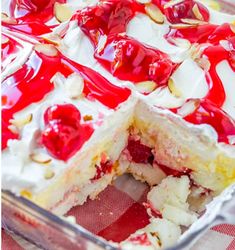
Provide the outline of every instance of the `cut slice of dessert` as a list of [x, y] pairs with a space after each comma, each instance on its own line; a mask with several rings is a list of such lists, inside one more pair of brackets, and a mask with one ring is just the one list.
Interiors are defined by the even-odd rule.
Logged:
[[[111, 182], [114, 177], [125, 171], [120, 168], [117, 160], [127, 141], [128, 135], [128, 129], [133, 120], [133, 112], [136, 99], [128, 88], [121, 88], [113, 85], [95, 71], [73, 62], [65, 57], [51, 44], [37, 44], [33, 45], [29, 43], [28, 46], [32, 49], [23, 64], [19, 62], [17, 69], [3, 80], [2, 87], [2, 121], [2, 145], [4, 149], [2, 156], [3, 168], [2, 172], [3, 188], [26, 197], [43, 207], [59, 214], [63, 214], [76, 204], [82, 204], [89, 195], [92, 199]], [[12, 65], [8, 64], [8, 71]]]
[[[233, 22], [234, 16], [214, 11], [197, 1], [153, 1], [144, 5], [141, 1], [113, 1], [101, 1], [96, 5], [77, 11], [72, 18], [67, 32], [62, 43], [61, 48], [68, 56], [79, 62], [81, 59], [86, 65], [91, 65], [117, 85], [129, 86], [141, 94], [135, 109], [134, 122], [130, 131], [131, 135], [126, 149], [120, 159], [123, 165], [129, 165], [128, 170], [137, 178], [155, 185], [167, 174], [175, 174], [179, 175], [187, 173], [196, 184], [211, 190], [213, 195], [218, 194], [227, 186], [235, 181], [234, 138], [235, 134], [233, 86], [234, 76], [234, 41], [235, 35]], [[94, 55], [93, 59], [82, 59], [81, 54], [74, 49], [70, 50], [67, 45], [72, 37], [77, 38], [76, 48], [81, 50], [85, 49]]]

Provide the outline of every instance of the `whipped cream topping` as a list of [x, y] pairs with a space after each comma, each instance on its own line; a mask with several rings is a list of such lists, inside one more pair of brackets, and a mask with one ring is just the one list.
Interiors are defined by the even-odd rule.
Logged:
[[[126, 35], [133, 38], [142, 43], [160, 50], [168, 55], [172, 61], [180, 64], [173, 73], [170, 79], [172, 83], [164, 87], [159, 87], [147, 96], [142, 96], [146, 101], [153, 105], [163, 108], [177, 108], [183, 105], [189, 99], [200, 99], [207, 98], [211, 87], [208, 81], [208, 67], [210, 67], [210, 62], [205, 65], [200, 61], [201, 55], [206, 48], [211, 45], [208, 43], [204, 43], [199, 46], [193, 45], [186, 39], [181, 38], [175, 41], [165, 38], [170, 29], [170, 23], [165, 19], [163, 24], [159, 24], [153, 21], [148, 15], [141, 13], [136, 13], [134, 17], [128, 22], [126, 30]], [[126, 80], [121, 80], [113, 76], [96, 61], [93, 56], [94, 52], [93, 46], [88, 38], [77, 25], [76, 20], [69, 22], [69, 27], [62, 42], [61, 49], [66, 55], [76, 61], [93, 68], [109, 79], [115, 84], [123, 86], [128, 86], [136, 90], [132, 83]], [[235, 74], [228, 63], [222, 62], [217, 65], [216, 70], [226, 92], [225, 101], [221, 108], [225, 112], [234, 119], [234, 99], [232, 95], [234, 88], [231, 84]], [[208, 7], [210, 16], [209, 23], [219, 25], [226, 22], [230, 23], [234, 22], [235, 15], [226, 14], [212, 9]], [[142, 87], [140, 92], [145, 92]], [[105, 41], [101, 43], [105, 46]], [[75, 38], [77, 42], [74, 45]], [[90, 56], [84, 57], [85, 54]], [[147, 89], [146, 93], [149, 93]], [[205, 129], [209, 126], [208, 124]]]

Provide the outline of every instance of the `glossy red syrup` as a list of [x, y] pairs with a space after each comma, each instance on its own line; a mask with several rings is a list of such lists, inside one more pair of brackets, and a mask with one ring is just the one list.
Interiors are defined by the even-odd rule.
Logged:
[[53, 9], [54, 7], [55, 2], [61, 3], [65, 3], [67, 1], [65, 0], [11, 0], [10, 8], [10, 12], [11, 16], [16, 18], [21, 22], [29, 22], [36, 21], [39, 23], [44, 23], [48, 21], [52, 18], [54, 17]]
[[47, 109], [44, 115], [45, 128], [42, 133], [41, 142], [47, 149], [51, 155], [58, 159], [66, 161], [72, 156], [81, 148], [85, 141], [89, 139], [92, 134], [94, 130], [90, 125], [81, 124], [81, 116], [79, 111], [74, 105], [70, 104], [63, 104], [61, 105], [53, 105]]
[[189, 40], [192, 43], [204, 43], [208, 42], [208, 37], [215, 31], [218, 26], [217, 25], [209, 24], [202, 24], [204, 25], [200, 25], [193, 27], [183, 28], [179, 29], [171, 28], [170, 29], [169, 33], [165, 35], [165, 38], [170, 42], [171, 42], [170, 38], [181, 38]]
[[210, 101], [216, 105], [217, 107], [221, 107], [223, 104], [225, 100], [226, 96], [223, 84], [217, 73], [216, 68], [217, 65], [224, 60], [228, 61], [233, 71], [235, 72], [235, 65], [233, 64], [234, 60], [234, 51], [228, 52], [230, 51], [225, 50], [222, 46], [218, 45], [219, 46], [211, 46], [205, 49], [203, 55], [207, 57], [209, 60], [211, 65], [208, 74], [209, 72], [209, 79], [208, 77], [209, 87], [210, 89], [208, 94], [205, 98]]
[[159, 85], [165, 85], [172, 73], [175, 68], [175, 64], [172, 63], [166, 54], [156, 49], [146, 46], [134, 39], [124, 36], [118, 35], [108, 36], [107, 42], [102, 50], [98, 52], [97, 49], [95, 53], [95, 58], [112, 74], [122, 80], [128, 80], [134, 82], [138, 82], [150, 80], [155, 81]]
[[[166, 8], [163, 8], [164, 13], [167, 19], [170, 23], [183, 23], [183, 20], [181, 19], [198, 19], [198, 17], [194, 14], [193, 9], [194, 5], [197, 4], [199, 11], [201, 15], [201, 20], [206, 22], [209, 21], [209, 17], [210, 17], [208, 9], [203, 5], [200, 3], [193, 0], [185, 0], [183, 1], [178, 3], [170, 6]], [[161, 2], [160, 4], [164, 3], [165, 2]]]
[[76, 14], [72, 17], [72, 20], [77, 20], [79, 25], [83, 31], [90, 39], [94, 45], [97, 45], [99, 40], [102, 35], [106, 35], [122, 33], [126, 32], [126, 27], [129, 22], [134, 16], [137, 11], [144, 11], [144, 6], [138, 4], [133, 0], [101, 0], [98, 5], [92, 7], [88, 7], [81, 10], [78, 10]]
[[135, 140], [130, 137], [128, 140], [127, 150], [128, 150], [133, 162], [138, 163], [148, 163], [152, 164], [153, 162], [154, 157], [152, 153], [152, 149], [149, 147], [141, 143], [140, 140]]
[[[108, 1], [103, 1], [97, 6], [86, 8], [77, 12], [72, 19], [77, 20], [79, 25], [85, 34], [89, 37], [95, 48], [95, 58], [114, 76], [122, 80], [128, 80], [133, 82], [137, 82], [151, 80], [156, 81], [157, 85], [162, 85], [166, 84], [175, 67], [166, 54], [156, 49], [144, 45], [136, 40], [120, 34], [121, 33], [125, 33], [127, 24], [134, 16], [136, 12], [144, 12], [144, 5], [141, 5], [132, 0], [122, 0], [120, 1], [110, 0]], [[98, 43], [103, 35], [108, 36], [104, 48], [99, 48]]]
[[112, 171], [113, 164], [109, 161], [105, 161], [107, 162], [102, 162], [101, 161], [100, 166], [96, 165], [96, 174], [94, 178], [93, 177], [92, 181], [100, 179], [103, 175], [113, 172]]
[[200, 104], [195, 110], [194, 112], [184, 117], [185, 120], [194, 124], [208, 124], [212, 126], [214, 128], [218, 135], [218, 141], [220, 142], [229, 143], [229, 136], [235, 136], [235, 122], [232, 118], [219, 108], [214, 105], [210, 102], [206, 100], [202, 100]]
[[1, 44], [1, 54], [2, 64], [8, 57], [8, 61], [10, 56], [11, 57], [11, 61], [10, 59], [9, 63], [13, 61], [17, 55], [17, 54], [23, 47], [22, 45], [12, 38], [2, 33], [2, 41], [6, 40], [5, 41], [7, 42]]
[[5, 121], [2, 131], [2, 136], [3, 146], [6, 147], [7, 141], [13, 137], [13, 135], [9, 137], [9, 133], [8, 129], [9, 121], [13, 116], [13, 114], [23, 109], [31, 104], [42, 100], [44, 96], [54, 89], [54, 85], [50, 81], [53, 76], [58, 72], [62, 73], [66, 77], [75, 72], [81, 74], [85, 81], [85, 87], [84, 94], [89, 98], [96, 99], [108, 107], [113, 109], [128, 98], [131, 92], [128, 88], [121, 88], [113, 85], [108, 81], [96, 72], [84, 66], [78, 64], [66, 58], [58, 52], [58, 56], [53, 57], [47, 56], [41, 53], [34, 51], [30, 56], [25, 64], [17, 71], [3, 81], [2, 88], [2, 94], [3, 106], [2, 115]]
[[27, 35], [34, 36], [39, 36], [44, 34], [49, 33], [53, 30], [52, 29], [43, 23], [39, 21], [31, 21], [27, 22], [17, 22], [13, 24], [2, 22], [2, 26], [10, 30], [10, 31], [14, 31], [22, 33]]
[[235, 36], [234, 32], [231, 30], [231, 26], [227, 23], [220, 25], [206, 24], [200, 25], [193, 27], [174, 29], [176, 28], [171, 28], [168, 34], [164, 37], [170, 41], [169, 37], [170, 38], [181, 38], [189, 40], [192, 43], [210, 43], [214, 45], [218, 45], [221, 40], [226, 40], [230, 39]]

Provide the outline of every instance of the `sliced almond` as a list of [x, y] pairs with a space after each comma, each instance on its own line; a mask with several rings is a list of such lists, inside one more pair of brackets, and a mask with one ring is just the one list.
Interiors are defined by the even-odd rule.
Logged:
[[61, 4], [57, 2], [54, 5], [54, 12], [56, 19], [60, 22], [64, 22], [69, 20], [70, 18], [71, 20], [72, 15], [73, 15], [71, 10], [68, 6], [67, 4]]
[[55, 175], [54, 171], [52, 169], [48, 168], [45, 170], [44, 177], [47, 181], [48, 180], [54, 177]]
[[84, 121], [89, 121], [93, 120], [93, 116], [91, 115], [85, 115], [83, 118]]
[[19, 129], [23, 127], [27, 124], [31, 122], [33, 118], [33, 115], [31, 114], [27, 114], [27, 115], [22, 117], [16, 118], [10, 120], [10, 123]]
[[144, 4], [151, 3], [151, 0], [137, 0], [138, 3]]
[[194, 14], [197, 19], [203, 21], [204, 20], [199, 8], [197, 4], [195, 3], [192, 9], [192, 10]]
[[102, 35], [99, 40], [97, 48], [97, 53], [100, 53], [102, 50], [103, 52], [103, 50], [105, 47], [107, 40], [107, 36], [106, 35]]
[[5, 36], [2, 35], [1, 38], [1, 43], [2, 45], [5, 44], [9, 42], [9, 38]]
[[135, 86], [140, 93], [151, 93], [157, 86], [157, 84], [153, 81], [145, 81], [137, 83], [136, 82]]
[[10, 24], [17, 24], [17, 20], [15, 18], [11, 17], [10, 17], [5, 13], [1, 13], [1, 18], [2, 22]]
[[198, 25], [192, 24], [184, 23], [181, 23], [177, 24], [172, 24], [168, 25], [171, 27], [169, 28], [176, 29], [182, 29], [193, 28], [197, 26]]
[[151, 3], [150, 4], [146, 4], [145, 9], [146, 12], [149, 17], [155, 22], [159, 24], [163, 24], [164, 22], [164, 16], [160, 9], [155, 5]]
[[75, 73], [74, 73], [70, 75], [69, 75], [65, 82], [65, 89], [68, 95], [71, 99], [76, 99], [82, 96], [83, 91], [84, 87], [84, 80], [79, 74]]
[[208, 71], [209, 71], [211, 64], [209, 60], [207, 58], [203, 57], [204, 58], [196, 58], [195, 60], [196, 62], [203, 70]]
[[184, 117], [194, 112], [195, 109], [199, 107], [200, 103], [200, 100], [198, 99], [193, 99], [191, 100], [190, 100], [183, 104], [183, 106], [178, 109], [177, 114], [178, 114], [183, 117]]
[[169, 8], [167, 7], [171, 7], [184, 1], [185, 0], [171, 0], [171, 1], [167, 3], [164, 5], [164, 9]]
[[172, 94], [176, 97], [180, 97], [182, 94], [180, 90], [178, 89], [177, 88], [174, 83], [173, 79], [171, 77], [168, 82], [168, 87], [171, 93]]
[[169, 38], [169, 41], [176, 45], [176, 46], [187, 49], [190, 49], [191, 45], [191, 44], [187, 39], [177, 38]]
[[198, 25], [204, 24], [207, 22], [196, 19], [184, 18], [183, 18], [180, 20], [184, 23], [197, 26]]
[[190, 57], [194, 60], [201, 57], [202, 52], [199, 45], [192, 45], [190, 49], [190, 53], [189, 51], [190, 55]]
[[58, 55], [58, 51], [54, 45], [50, 44], [36, 44], [34, 47], [35, 50], [48, 56], [52, 56], [53, 57]]
[[12, 125], [9, 125], [8, 128], [13, 134], [18, 134], [19, 132], [19, 131], [16, 126]]
[[61, 41], [61, 37], [57, 34], [54, 34], [51, 33], [47, 34], [41, 37], [44, 39], [44, 40], [50, 43], [52, 43], [52, 44], [57, 46], [60, 45]]
[[35, 162], [38, 163], [43, 164], [47, 164], [51, 162], [52, 160], [47, 154], [41, 153], [34, 153], [30, 155], [30, 159]]
[[231, 23], [230, 26], [230, 28], [234, 34], [235, 32], [235, 23]]
[[29, 199], [32, 198], [32, 193], [29, 191], [25, 189], [21, 191], [20, 194], [22, 196]]

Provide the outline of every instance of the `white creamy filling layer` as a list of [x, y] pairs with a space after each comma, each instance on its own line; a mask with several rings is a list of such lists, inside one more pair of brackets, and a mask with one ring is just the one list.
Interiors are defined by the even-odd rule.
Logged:
[[[51, 159], [49, 166], [33, 162], [29, 157], [33, 152], [47, 154], [46, 149], [38, 147], [35, 143], [35, 137], [45, 126], [43, 120], [43, 116], [46, 109], [52, 105], [57, 104], [69, 103], [75, 105], [81, 113], [81, 121], [86, 114], [92, 116], [92, 125], [95, 130], [92, 136], [83, 146], [79, 151], [78, 154], [92, 146], [95, 141], [99, 141], [102, 145], [102, 141], [108, 137], [113, 138], [113, 129], [114, 123], [117, 128], [123, 129], [123, 119], [127, 118], [126, 112], [132, 114], [136, 100], [134, 97], [130, 97], [127, 101], [121, 104], [117, 110], [112, 110], [95, 100], [90, 101], [86, 98], [81, 96], [79, 99], [71, 99], [66, 93], [65, 87], [67, 79], [61, 76], [58, 76], [56, 81], [54, 90], [38, 103], [32, 104], [25, 109], [15, 114], [13, 118], [18, 119], [24, 117], [29, 114], [33, 114], [33, 119], [29, 124], [25, 125], [20, 134], [22, 139], [18, 140], [8, 140], [8, 149], [4, 150], [2, 156], [2, 185], [3, 189], [7, 189], [17, 193], [24, 188], [28, 188], [34, 191], [39, 190], [53, 182], [55, 177], [50, 180], [45, 180], [44, 176], [46, 168], [50, 168], [54, 172], [56, 176], [60, 175], [64, 169], [71, 165], [76, 158], [76, 154], [66, 162], [55, 159], [49, 156]], [[117, 140], [115, 148], [111, 151], [113, 157], [116, 157], [116, 151], [120, 152]], [[124, 147], [122, 141], [120, 140], [121, 147]]]

